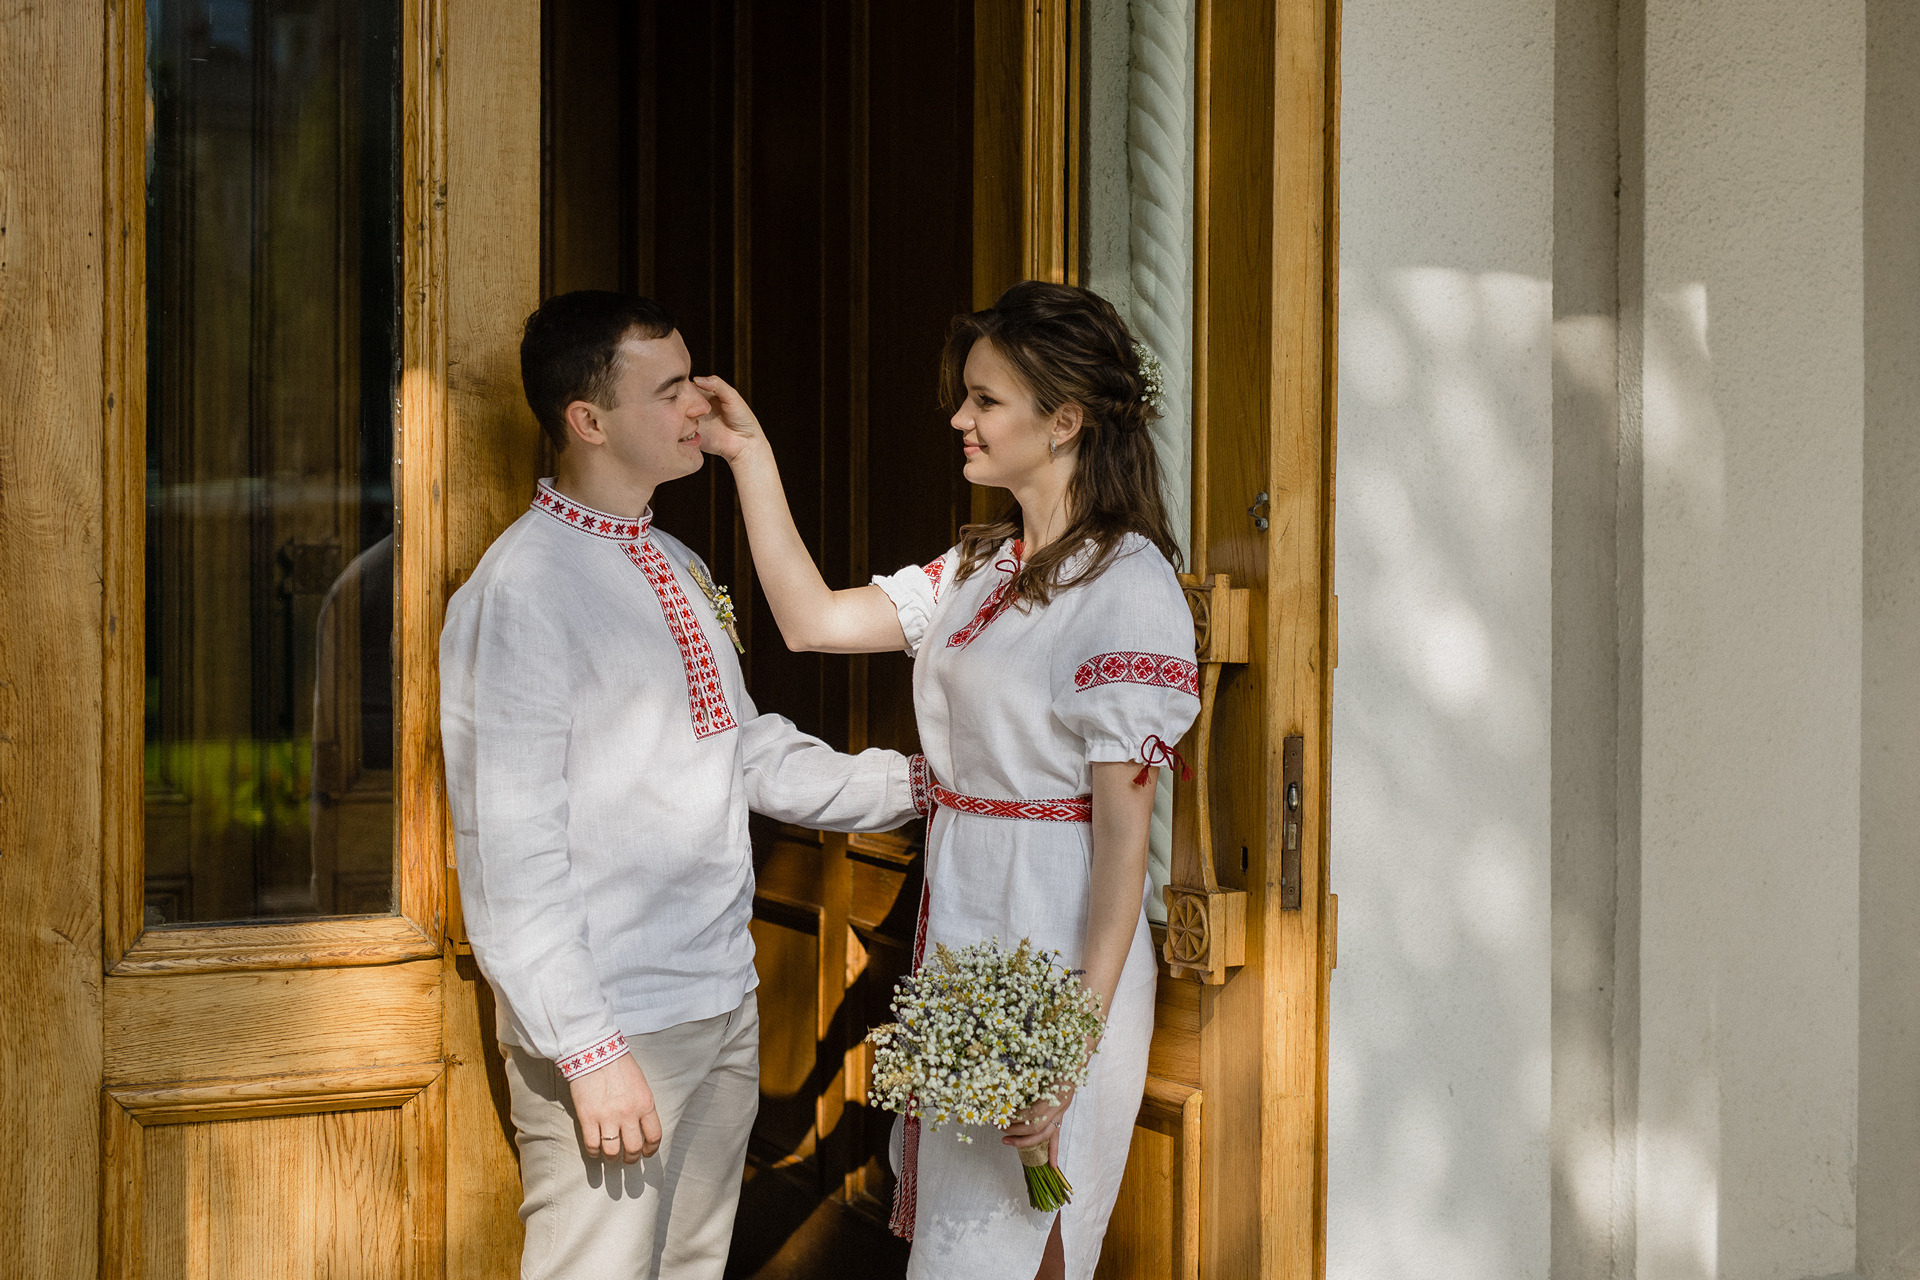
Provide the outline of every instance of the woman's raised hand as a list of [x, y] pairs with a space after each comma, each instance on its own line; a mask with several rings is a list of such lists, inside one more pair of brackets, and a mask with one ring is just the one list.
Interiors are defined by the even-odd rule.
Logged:
[[724, 380], [716, 376], [694, 376], [691, 381], [712, 400], [713, 410], [700, 421], [700, 445], [702, 449], [731, 463], [748, 449], [766, 439], [754, 413], [739, 393]]
[[795, 525], [781, 483], [776, 459], [751, 409], [735, 389], [719, 377], [701, 376], [692, 381], [712, 402], [712, 410], [700, 423], [700, 448], [729, 462], [759, 579], [784, 640], [791, 650], [860, 653], [902, 650], [907, 646], [896, 609], [880, 587], [866, 586], [836, 592], [828, 587]]

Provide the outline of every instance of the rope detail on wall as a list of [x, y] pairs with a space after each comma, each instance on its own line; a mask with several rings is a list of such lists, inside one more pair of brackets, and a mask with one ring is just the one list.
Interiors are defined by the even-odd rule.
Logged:
[[[1130, 317], [1135, 336], [1153, 349], [1164, 369], [1161, 415], [1151, 428], [1161, 470], [1168, 519], [1180, 548], [1191, 557], [1191, 480], [1193, 100], [1193, 0], [1131, 0], [1128, 145]], [[1171, 843], [1172, 777], [1168, 770], [1159, 786], [1150, 827], [1150, 874], [1155, 888], [1148, 906], [1150, 918], [1165, 919], [1159, 887], [1168, 882]]]
[[1130, 312], [1135, 334], [1157, 354], [1166, 372], [1161, 416], [1152, 429], [1165, 483], [1168, 516], [1182, 550], [1190, 550], [1192, 212], [1192, 0], [1133, 0], [1131, 58], [1129, 80]]

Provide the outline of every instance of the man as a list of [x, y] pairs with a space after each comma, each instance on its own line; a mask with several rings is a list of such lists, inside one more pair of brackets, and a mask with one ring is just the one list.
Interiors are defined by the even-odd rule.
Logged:
[[691, 382], [688, 349], [664, 310], [650, 300], [590, 290], [552, 298], [527, 320], [521, 351], [524, 392], [556, 451], [556, 477], [541, 483], [530, 510], [499, 537], [449, 604], [441, 649], [443, 736], [465, 917], [476, 960], [497, 994], [523, 1184], [523, 1280], [714, 1277], [722, 1275], [758, 1093], [748, 808], [812, 828], [891, 829], [916, 812], [907, 759], [891, 751], [840, 755], [780, 717], [758, 714], [742, 686], [724, 594], [686, 547], [650, 524], [653, 489], [701, 469], [700, 429], [710, 403]]

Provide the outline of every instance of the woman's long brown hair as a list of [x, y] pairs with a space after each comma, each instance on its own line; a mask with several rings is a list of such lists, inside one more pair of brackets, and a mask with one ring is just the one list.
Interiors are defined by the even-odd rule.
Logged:
[[[1077, 464], [1067, 492], [1068, 524], [1062, 535], [1025, 561], [1012, 584], [1010, 599], [1026, 606], [1046, 604], [1054, 592], [1097, 578], [1109, 566], [1122, 539], [1130, 532], [1145, 536], [1177, 569], [1181, 556], [1164, 512], [1158, 461], [1147, 426], [1154, 415], [1131, 334], [1113, 306], [1097, 294], [1079, 287], [1029, 280], [1008, 288], [990, 309], [955, 317], [943, 354], [942, 381], [950, 412], [966, 400], [965, 361], [977, 341], [988, 341], [1024, 381], [1039, 414], [1050, 414], [1069, 402], [1080, 406], [1083, 416], [1077, 442]], [[960, 532], [960, 581], [991, 561], [1004, 541], [1021, 533], [1020, 512], [1011, 505], [998, 521], [964, 525]], [[1069, 577], [1066, 566], [1091, 545], [1092, 552]]]

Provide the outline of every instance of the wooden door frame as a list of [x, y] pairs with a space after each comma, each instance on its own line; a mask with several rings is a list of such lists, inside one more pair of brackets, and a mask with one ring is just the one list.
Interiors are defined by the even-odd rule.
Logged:
[[[1335, 433], [1339, 0], [1197, 1], [1195, 47], [1193, 574], [1224, 574], [1250, 594], [1246, 661], [1224, 669], [1213, 724], [1212, 847], [1248, 856], [1218, 859], [1218, 883], [1245, 893], [1244, 961], [1213, 986], [1162, 973], [1151, 1073], [1139, 1123], [1174, 1139], [1176, 1188], [1169, 1194], [1174, 1275], [1306, 1279], [1324, 1274], [1327, 991], [1335, 955], [1336, 901], [1327, 889], [1331, 670], [1337, 651], [1332, 552]], [[1077, 282], [1077, 0], [980, 0], [976, 7], [975, 306], [984, 307], [1020, 277]], [[1282, 907], [1283, 819], [1268, 806], [1284, 790], [1284, 743], [1300, 738], [1299, 908]], [[1183, 787], [1175, 804], [1192, 807], [1192, 787]], [[989, 514], [976, 489], [976, 519]]]
[[[1223, 680], [1215, 728], [1222, 774], [1213, 795], [1215, 848], [1249, 851], [1246, 871], [1225, 858], [1219, 878], [1248, 892], [1245, 965], [1222, 985], [1201, 988], [1198, 1068], [1208, 1105], [1203, 1124], [1203, 1232], [1200, 1273], [1307, 1279], [1324, 1274], [1327, 996], [1334, 955], [1335, 901], [1327, 889], [1332, 668], [1337, 652], [1332, 574], [1335, 430], [1339, 0], [1273, 0], [1257, 5], [1200, 0], [1196, 21], [1194, 572], [1225, 573], [1251, 589], [1250, 661]], [[1283, 816], [1270, 808], [1284, 792], [1284, 743], [1302, 740], [1298, 909], [1282, 906]]]

